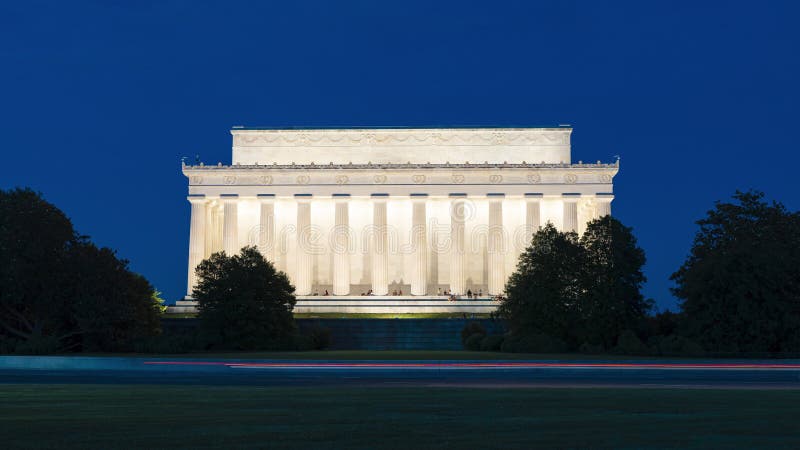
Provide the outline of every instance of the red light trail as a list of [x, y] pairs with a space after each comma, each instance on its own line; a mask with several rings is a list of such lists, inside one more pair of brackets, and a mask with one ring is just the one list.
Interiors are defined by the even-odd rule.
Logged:
[[212, 361], [144, 361], [145, 365], [184, 366], [224, 366], [232, 368], [265, 369], [552, 369], [608, 369], [645, 370], [649, 369], [672, 370], [800, 370], [800, 364], [796, 363], [601, 363], [579, 362], [574, 363], [544, 362], [276, 362], [234, 362]]

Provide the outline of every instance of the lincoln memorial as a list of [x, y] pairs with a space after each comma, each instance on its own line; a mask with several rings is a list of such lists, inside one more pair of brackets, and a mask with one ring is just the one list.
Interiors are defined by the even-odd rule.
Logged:
[[452, 308], [472, 293], [471, 311], [491, 310], [490, 296], [502, 294], [507, 277], [515, 270], [517, 260], [539, 226], [551, 221], [559, 229], [582, 233], [587, 221], [609, 214], [613, 195], [612, 182], [619, 164], [572, 162], [570, 141], [572, 128], [563, 126], [548, 128], [460, 128], [290, 129], [232, 128], [232, 163], [182, 165], [187, 180], [191, 207], [187, 300], [179, 303], [190, 307], [196, 265], [215, 252], [237, 253], [243, 246], [254, 245], [292, 280], [298, 297], [297, 311], [340, 311], [333, 306], [352, 306], [368, 302], [389, 307], [402, 303]]

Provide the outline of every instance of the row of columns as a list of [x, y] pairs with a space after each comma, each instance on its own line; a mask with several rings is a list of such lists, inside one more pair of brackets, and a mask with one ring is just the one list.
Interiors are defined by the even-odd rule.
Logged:
[[[372, 272], [371, 287], [374, 295], [388, 295], [388, 265], [387, 194], [372, 194], [373, 223], [370, 245]], [[335, 218], [333, 257], [333, 295], [349, 295], [350, 289], [349, 194], [334, 194]], [[503, 194], [488, 194], [489, 210], [487, 250], [488, 254], [488, 279], [487, 288], [489, 295], [502, 293], [506, 277], [504, 269]], [[297, 295], [310, 295], [313, 287], [313, 255], [307, 251], [311, 238], [311, 194], [298, 194], [296, 226], [297, 246], [296, 265], [293, 279]], [[219, 214], [211, 214], [204, 195], [190, 195], [191, 211], [191, 223], [189, 253], [188, 296], [196, 284], [195, 269], [206, 253], [206, 241], [220, 234], [211, 232], [217, 225]], [[413, 267], [410, 276], [411, 295], [425, 295], [428, 281], [427, 258], [426, 194], [412, 194], [412, 255]], [[466, 293], [466, 265], [465, 240], [466, 194], [451, 194], [451, 217], [450, 292], [458, 295]], [[228, 254], [238, 254], [238, 194], [224, 194], [219, 197], [222, 205], [222, 248]], [[259, 195], [260, 207], [259, 247], [265, 251], [265, 258], [275, 261], [275, 236], [274, 195]], [[580, 194], [563, 194], [563, 231], [578, 231], [577, 204]], [[526, 194], [526, 227], [532, 235], [540, 226], [542, 194]], [[597, 217], [609, 215], [612, 195], [597, 196]]]

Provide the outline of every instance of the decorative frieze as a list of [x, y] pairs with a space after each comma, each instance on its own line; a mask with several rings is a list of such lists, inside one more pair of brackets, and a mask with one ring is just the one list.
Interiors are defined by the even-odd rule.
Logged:
[[535, 128], [533, 129], [442, 129], [428, 130], [414, 129], [404, 130], [400, 129], [386, 130], [259, 130], [232, 129], [233, 143], [235, 147], [289, 147], [308, 146], [317, 147], [322, 146], [343, 147], [372, 145], [391, 146], [463, 145], [499, 145], [520, 146], [543, 145], [569, 145], [572, 128]]

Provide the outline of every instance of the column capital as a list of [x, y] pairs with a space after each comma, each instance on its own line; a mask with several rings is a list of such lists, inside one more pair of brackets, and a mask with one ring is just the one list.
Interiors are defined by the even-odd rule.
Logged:
[[607, 202], [609, 203], [614, 200], [614, 195], [611, 193], [598, 193], [596, 194], [595, 195], [595, 200], [598, 202]]
[[190, 203], [195, 204], [202, 204], [206, 202], [206, 196], [203, 194], [191, 194], [187, 196], [187, 199]]
[[309, 203], [313, 199], [313, 195], [311, 194], [295, 194], [294, 196], [295, 200], [299, 203]]
[[237, 194], [220, 194], [220, 201], [224, 203], [234, 203], [238, 201], [239, 195]]
[[526, 193], [525, 192], [524, 197], [526, 201], [538, 201], [542, 200], [544, 196], [543, 193]]
[[562, 193], [562, 200], [565, 202], [576, 202], [580, 199], [581, 195], [580, 193]]
[[427, 201], [429, 196], [427, 193], [411, 193], [409, 196], [412, 201], [421, 202]]
[[375, 202], [385, 202], [389, 199], [389, 194], [387, 193], [372, 193], [370, 196], [371, 200]]
[[275, 194], [257, 194], [256, 197], [260, 202], [264, 203], [273, 202], [276, 198]]
[[333, 200], [338, 203], [344, 202], [348, 202], [351, 198], [351, 194], [343, 193], [333, 193], [332, 196]]
[[499, 202], [505, 199], [505, 194], [503, 193], [487, 193], [487, 199], [491, 202]]

